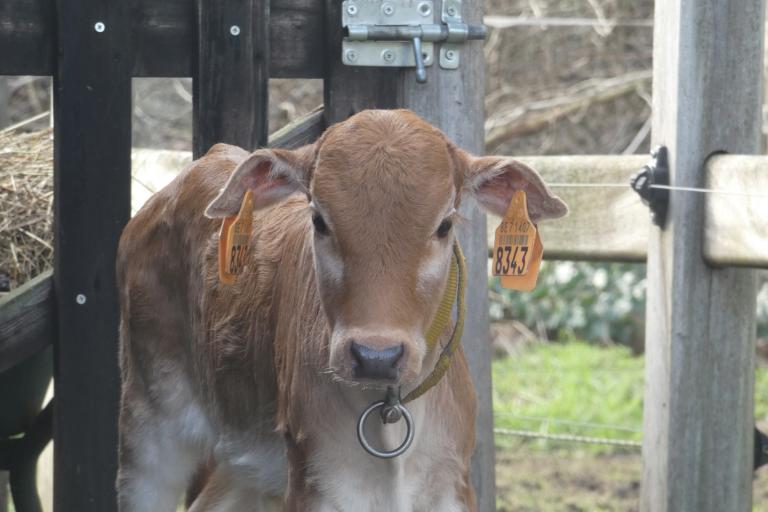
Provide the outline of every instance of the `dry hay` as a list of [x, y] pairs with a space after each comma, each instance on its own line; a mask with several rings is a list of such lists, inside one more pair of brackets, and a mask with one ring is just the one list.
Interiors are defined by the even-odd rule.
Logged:
[[53, 266], [53, 146], [51, 129], [29, 133], [15, 131], [0, 131], [0, 292], [15, 288]]

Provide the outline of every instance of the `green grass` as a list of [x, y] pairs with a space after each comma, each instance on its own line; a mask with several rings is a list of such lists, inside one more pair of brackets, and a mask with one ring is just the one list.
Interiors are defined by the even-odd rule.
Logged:
[[[617, 346], [601, 346], [579, 342], [532, 345], [517, 355], [493, 361], [493, 390], [495, 427], [553, 434], [564, 434], [641, 441], [644, 359], [631, 354], [628, 348]], [[525, 440], [497, 434], [496, 441], [500, 447], [522, 446], [538, 451], [583, 451], [589, 453], [612, 453], [634, 449], [601, 445], [576, 444], [557, 441]], [[755, 383], [755, 417], [757, 422], [768, 423], [768, 366], [757, 365]]]
[[[532, 346], [519, 355], [494, 361], [493, 368], [495, 426], [509, 429], [534, 431], [544, 433], [614, 438], [636, 441], [641, 440], [643, 375], [643, 359], [632, 356], [628, 348], [616, 346], [601, 347], [580, 342], [561, 344], [541, 344]], [[560, 442], [530, 441], [525, 444], [547, 450], [578, 449], [594, 452], [614, 451], [617, 449], [599, 445], [576, 445]], [[516, 442], [506, 436], [497, 435], [497, 443], [503, 446]]]

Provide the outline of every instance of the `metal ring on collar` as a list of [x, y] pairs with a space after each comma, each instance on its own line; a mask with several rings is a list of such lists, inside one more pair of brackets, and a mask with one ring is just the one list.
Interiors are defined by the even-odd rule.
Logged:
[[368, 406], [359, 417], [357, 425], [357, 433], [360, 444], [368, 453], [376, 457], [387, 459], [396, 457], [404, 453], [410, 446], [414, 438], [413, 418], [407, 408], [401, 404], [395, 405], [402, 414], [406, 423], [406, 437], [399, 447], [390, 451], [381, 451], [373, 447], [366, 438], [364, 432], [364, 427], [367, 417], [374, 411], [386, 405], [384, 400], [375, 402]]

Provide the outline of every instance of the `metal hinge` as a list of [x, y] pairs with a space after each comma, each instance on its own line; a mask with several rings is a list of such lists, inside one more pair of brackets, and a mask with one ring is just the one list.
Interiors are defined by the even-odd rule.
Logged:
[[345, 36], [342, 45], [342, 60], [347, 66], [415, 67], [417, 82], [426, 83], [425, 67], [434, 64], [434, 43], [442, 43], [439, 52], [439, 65], [445, 69], [455, 69], [459, 67], [461, 45], [469, 40], [486, 38], [486, 28], [482, 25], [470, 25], [463, 23], [461, 15], [461, 0], [442, 0], [441, 23], [435, 23], [434, 4], [432, 0], [345, 0], [342, 5], [342, 22]]

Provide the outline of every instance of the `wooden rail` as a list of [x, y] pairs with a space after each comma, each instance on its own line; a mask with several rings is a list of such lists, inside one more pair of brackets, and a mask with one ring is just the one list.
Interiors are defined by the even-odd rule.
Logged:
[[[132, 49], [128, 64], [133, 76], [179, 77], [192, 76], [195, 70], [198, 24], [196, 17], [196, 0], [136, 0], [128, 10], [127, 15], [121, 22], [126, 23]], [[298, 77], [311, 78], [322, 78], [324, 66], [324, 6], [322, 0], [273, 0], [270, 4], [269, 47], [270, 76], [280, 78]], [[55, 36], [57, 23], [49, 0], [3, 0], [0, 5], [0, 75], [51, 75], [55, 73], [56, 45]], [[77, 30], [92, 30], [99, 17], [95, 15], [78, 20]], [[237, 24], [243, 26], [250, 24], [250, 20], [234, 17], [227, 25]], [[104, 32], [114, 29], [109, 25]]]
[[48, 271], [38, 276], [12, 292], [0, 300], [0, 374], [53, 343], [54, 326], [54, 303], [52, 293], [52, 273]]
[[[641, 156], [597, 156], [563, 156], [523, 157], [519, 159], [540, 172], [546, 182], [554, 184], [553, 189], [570, 207], [570, 215], [555, 222], [541, 224], [540, 229], [545, 248], [545, 258], [553, 259], [645, 262], [648, 250], [650, 221], [649, 210], [629, 186], [630, 179], [650, 158]], [[693, 194], [702, 196], [704, 206], [703, 241], [702, 258], [712, 266], [768, 268], [768, 156], [716, 155], [707, 160], [704, 171], [705, 179], [701, 186], [718, 192], [670, 191], [671, 209]], [[500, 220], [496, 217], [488, 217], [488, 246], [493, 246], [493, 233]], [[602, 183], [611, 185], [626, 184], [624, 188], [590, 186]]]

